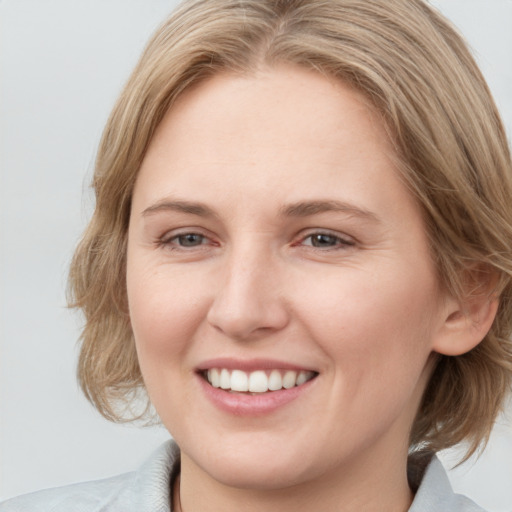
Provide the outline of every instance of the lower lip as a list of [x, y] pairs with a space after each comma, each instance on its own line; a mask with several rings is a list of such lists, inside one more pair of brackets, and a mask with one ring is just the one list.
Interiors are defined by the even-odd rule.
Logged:
[[277, 410], [296, 399], [309, 390], [316, 377], [301, 385], [289, 389], [285, 389], [258, 394], [253, 395], [226, 391], [219, 388], [215, 388], [211, 385], [200, 375], [198, 375], [201, 387], [208, 399], [216, 406], [220, 409], [231, 414], [239, 416], [249, 416], [269, 414]]

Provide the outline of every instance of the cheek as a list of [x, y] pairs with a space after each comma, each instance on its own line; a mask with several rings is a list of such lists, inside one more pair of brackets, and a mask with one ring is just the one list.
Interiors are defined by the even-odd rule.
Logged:
[[302, 294], [302, 317], [316, 340], [343, 377], [350, 376], [345, 383], [354, 391], [370, 373], [372, 381], [390, 382], [393, 387], [408, 384], [421, 373], [431, 351], [432, 319], [437, 306], [434, 280], [430, 278], [430, 272], [416, 273], [414, 278], [406, 273], [387, 268], [378, 275], [355, 271], [319, 286], [311, 282], [307, 293]]
[[189, 347], [189, 343], [205, 315], [208, 299], [203, 281], [191, 271], [187, 273], [169, 272], [168, 268], [157, 269], [153, 271], [145, 271], [143, 265], [132, 264], [128, 266], [127, 281], [127, 286], [130, 317], [140, 361], [142, 366], [151, 362], [155, 364], [172, 359], [178, 355], [186, 353]]
[[[326, 373], [329, 377], [328, 409], [333, 416], [332, 429], [329, 434], [332, 438], [354, 435], [368, 427], [369, 437], [396, 422], [399, 417], [404, 423], [404, 428], [408, 428], [413, 420], [428, 376], [427, 362], [431, 353], [430, 344], [431, 329], [428, 320], [433, 298], [426, 289], [413, 285], [414, 281], [402, 280], [376, 280], [370, 283], [361, 277], [353, 280], [346, 279], [343, 286], [338, 286], [327, 294], [325, 288], [309, 293], [303, 309], [310, 333], [327, 356], [331, 366]], [[345, 429], [339, 430], [340, 421], [346, 425]]]

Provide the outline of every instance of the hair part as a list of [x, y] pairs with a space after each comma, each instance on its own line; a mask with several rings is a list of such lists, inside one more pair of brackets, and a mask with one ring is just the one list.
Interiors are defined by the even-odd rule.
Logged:
[[397, 169], [422, 208], [432, 253], [443, 285], [455, 298], [472, 294], [470, 274], [477, 269], [493, 278], [492, 295], [500, 298], [499, 310], [490, 332], [475, 349], [458, 357], [439, 356], [411, 432], [411, 448], [438, 451], [466, 440], [468, 458], [486, 439], [512, 385], [512, 365], [512, 163], [504, 129], [488, 87], [460, 34], [436, 11], [421, 0], [194, 0], [183, 3], [152, 37], [109, 117], [98, 152], [93, 183], [97, 206], [71, 264], [69, 287], [71, 305], [82, 309], [85, 316], [78, 374], [84, 394], [108, 420], [127, 421], [116, 408], [143, 386], [128, 314], [125, 279], [127, 238], [132, 192], [145, 152], [160, 121], [183, 91], [219, 72], [252, 73], [260, 67], [284, 63], [302, 66], [347, 83], [364, 94], [383, 118], [398, 157]]

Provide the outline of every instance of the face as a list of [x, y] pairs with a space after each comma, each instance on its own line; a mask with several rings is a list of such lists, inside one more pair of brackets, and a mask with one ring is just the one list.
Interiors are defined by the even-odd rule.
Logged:
[[136, 181], [129, 230], [127, 284], [131, 322], [146, 388], [162, 420], [182, 449], [183, 467], [231, 486], [259, 488], [281, 487], [352, 472], [407, 453], [409, 431], [429, 373], [428, 361], [443, 319], [442, 300], [428, 248], [421, 213], [393, 167], [393, 150], [381, 121], [360, 95], [346, 86], [304, 69], [282, 66], [246, 76], [219, 75], [185, 93], [165, 116], [151, 143]]

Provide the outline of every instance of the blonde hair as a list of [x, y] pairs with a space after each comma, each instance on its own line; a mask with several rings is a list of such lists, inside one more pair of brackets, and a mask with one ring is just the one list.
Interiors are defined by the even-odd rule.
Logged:
[[437, 451], [468, 440], [468, 456], [487, 438], [512, 382], [512, 164], [505, 133], [487, 85], [459, 33], [438, 13], [421, 0], [194, 0], [186, 2], [156, 31], [124, 89], [106, 126], [98, 153], [93, 184], [97, 199], [93, 217], [76, 251], [70, 271], [71, 304], [82, 309], [85, 315], [78, 378], [87, 397], [107, 419], [123, 421], [117, 405], [129, 402], [143, 385], [128, 315], [125, 281], [126, 243], [133, 185], [152, 135], [167, 110], [185, 89], [221, 71], [249, 73], [263, 64], [284, 62], [306, 67], [337, 78], [363, 92], [381, 114], [397, 151], [401, 175], [424, 210], [426, 227], [441, 281], [454, 296], [468, 294], [468, 269], [496, 276], [494, 294], [500, 297], [499, 311], [488, 335], [473, 351], [456, 357], [439, 356], [412, 429], [410, 447]]

